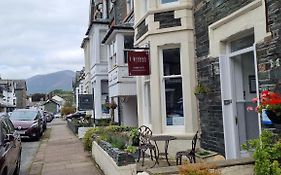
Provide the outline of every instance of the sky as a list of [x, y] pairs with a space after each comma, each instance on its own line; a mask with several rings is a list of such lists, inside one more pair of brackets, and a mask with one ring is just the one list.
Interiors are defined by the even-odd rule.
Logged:
[[84, 37], [88, 26], [89, 16], [89, 0], [0, 0], [0, 74], [1, 78], [10, 79], [24, 79], [29, 78], [35, 75], [50, 73], [63, 70], [81, 70], [84, 63], [83, 51], [80, 47], [82, 41]]

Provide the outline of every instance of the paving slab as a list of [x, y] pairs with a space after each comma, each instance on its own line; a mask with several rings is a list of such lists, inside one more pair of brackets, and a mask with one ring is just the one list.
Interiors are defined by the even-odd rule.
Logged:
[[67, 127], [66, 122], [60, 119], [55, 119], [51, 125], [51, 131], [49, 139], [42, 142], [38, 152], [35, 158], [31, 168], [30, 174], [33, 175], [68, 175], [75, 175], [79, 174], [88, 175], [103, 175], [100, 169], [98, 169], [96, 165], [92, 159], [89, 153], [84, 151], [83, 146], [81, 142]]

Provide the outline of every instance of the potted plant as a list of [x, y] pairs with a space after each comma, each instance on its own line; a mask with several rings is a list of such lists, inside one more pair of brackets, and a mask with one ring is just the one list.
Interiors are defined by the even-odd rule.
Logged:
[[[254, 103], [257, 103], [259, 100], [259, 105], [255, 108], [256, 112], [261, 113], [262, 113], [264, 110], [270, 120], [275, 124], [281, 124], [281, 95], [277, 93], [267, 90], [263, 90], [260, 95], [260, 99], [256, 98], [258, 97], [252, 99], [253, 104]], [[248, 107], [247, 110], [255, 110], [251, 107]]]
[[203, 100], [205, 98], [208, 91], [207, 86], [206, 88], [203, 84], [199, 83], [195, 88], [194, 93], [198, 100]]
[[111, 124], [114, 123], [114, 111], [117, 107], [117, 105], [113, 99], [111, 102], [108, 102], [104, 105], [106, 105], [106, 109], [107, 107], [110, 111], [111, 120]]

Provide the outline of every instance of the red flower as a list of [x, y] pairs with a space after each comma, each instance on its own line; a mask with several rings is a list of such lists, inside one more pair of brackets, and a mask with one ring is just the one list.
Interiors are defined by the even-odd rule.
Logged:
[[[262, 112], [263, 109], [271, 110], [273, 111], [277, 111], [281, 110], [281, 97], [278, 93], [272, 92], [268, 90], [265, 90], [261, 92], [260, 99], [259, 98], [260, 105], [256, 107], [256, 111], [258, 112]], [[258, 100], [258, 98], [253, 98], [252, 101], [254, 103], [256, 103]], [[253, 108], [249, 108], [250, 110]]]

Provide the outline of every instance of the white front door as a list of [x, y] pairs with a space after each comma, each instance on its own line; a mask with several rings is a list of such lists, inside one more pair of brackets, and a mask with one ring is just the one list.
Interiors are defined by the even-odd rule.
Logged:
[[221, 56], [219, 60], [220, 65], [220, 69], [221, 91], [222, 104], [223, 120], [224, 130], [225, 150], [225, 154], [227, 159], [230, 159], [238, 157], [238, 151], [239, 153], [238, 147], [239, 145], [237, 118], [235, 111], [235, 101], [233, 91], [234, 93], [234, 88], [233, 75], [233, 67], [232, 63], [229, 58], [230, 57], [225, 56]]
[[258, 115], [254, 112], [249, 112], [246, 110], [247, 106], [251, 105], [251, 99], [257, 96], [256, 83], [257, 77], [255, 60], [254, 47], [252, 46], [248, 46], [250, 47], [240, 48], [231, 52], [231, 51], [226, 53], [228, 54], [224, 56], [220, 56], [220, 71], [221, 87], [222, 103], [222, 107], [224, 130], [225, 149], [226, 159], [232, 159], [239, 158], [243, 156], [243, 150], [241, 149], [241, 145], [250, 139], [257, 138], [259, 134], [259, 119]]

